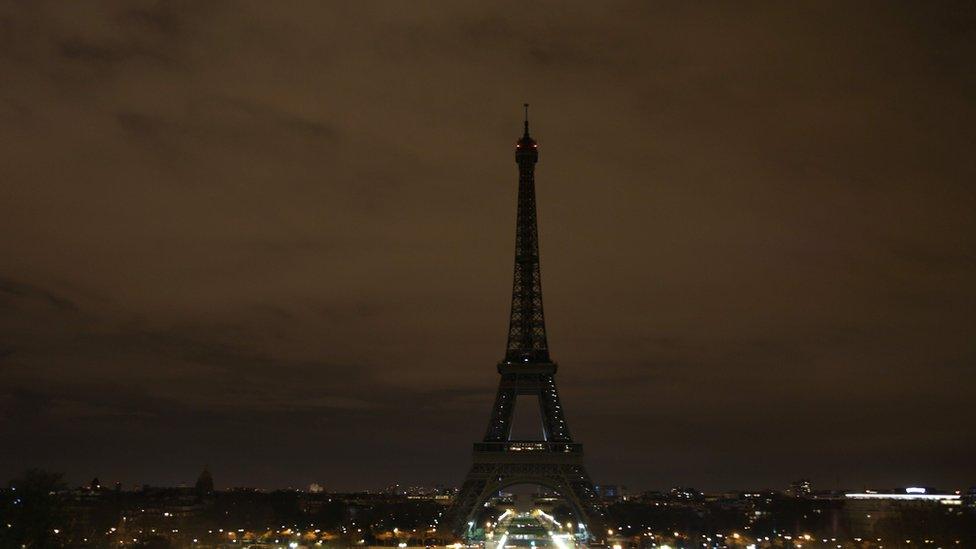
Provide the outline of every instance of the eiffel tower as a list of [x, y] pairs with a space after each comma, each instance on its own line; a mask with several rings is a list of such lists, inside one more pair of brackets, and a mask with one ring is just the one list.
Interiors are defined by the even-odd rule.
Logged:
[[[494, 495], [508, 486], [526, 484], [543, 486], [559, 494], [572, 508], [578, 523], [590, 538], [601, 538], [605, 528], [604, 512], [583, 464], [582, 444], [574, 443], [564, 416], [554, 378], [558, 366], [550, 358], [546, 335], [542, 301], [534, 174], [538, 156], [537, 144], [529, 134], [527, 103], [523, 137], [517, 141], [515, 154], [519, 175], [514, 277], [506, 355], [497, 366], [501, 379], [488, 427], [482, 442], [474, 443], [473, 464], [448, 516], [447, 524], [457, 536], [470, 536], [478, 513]], [[520, 396], [538, 397], [542, 421], [542, 440], [511, 440], [512, 423], [516, 400]]]

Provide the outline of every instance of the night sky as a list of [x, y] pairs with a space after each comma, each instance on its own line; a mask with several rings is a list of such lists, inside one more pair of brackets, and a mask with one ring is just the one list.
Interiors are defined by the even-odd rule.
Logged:
[[71, 482], [190, 484], [208, 463], [218, 486], [297, 487], [316, 481], [331, 490], [378, 488], [389, 483], [459, 485], [470, 463], [471, 442], [482, 438], [498, 381], [495, 365], [504, 355], [512, 272], [517, 171], [513, 153], [526, 100], [541, 154], [536, 175], [548, 337], [570, 428], [585, 448], [593, 480], [641, 489], [688, 485], [704, 489], [782, 487], [803, 476], [819, 487], [930, 485], [964, 489], [975, 482], [976, 382], [976, 7], [971, 3], [896, 2], [675, 4], [496, 3], [0, 2], [0, 481], [33, 466], [63, 471]]

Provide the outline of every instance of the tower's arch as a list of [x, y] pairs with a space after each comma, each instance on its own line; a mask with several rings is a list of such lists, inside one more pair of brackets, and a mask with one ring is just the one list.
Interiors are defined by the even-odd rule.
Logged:
[[549, 489], [568, 505], [574, 517], [575, 523], [589, 528], [590, 513], [586, 510], [585, 505], [576, 498], [572, 487], [567, 485], [564, 479], [551, 476], [540, 476], [536, 474], [528, 474], [524, 476], [513, 475], [515, 476], [502, 477], [495, 481], [488, 481], [479, 497], [471, 507], [468, 515], [463, 519], [465, 524], [480, 523], [476, 520], [479, 512], [496, 494], [514, 486], [527, 485], [539, 486]]

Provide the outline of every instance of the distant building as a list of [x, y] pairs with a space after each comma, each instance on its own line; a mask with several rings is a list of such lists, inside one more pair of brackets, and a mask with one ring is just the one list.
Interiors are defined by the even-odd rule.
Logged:
[[958, 493], [944, 493], [930, 488], [910, 487], [901, 490], [887, 491], [866, 490], [862, 492], [845, 493], [844, 512], [853, 534], [857, 536], [873, 536], [879, 524], [892, 520], [898, 521], [906, 511], [941, 510], [953, 512], [959, 509], [963, 503], [963, 497]]
[[670, 497], [673, 499], [695, 501], [699, 501], [704, 499], [704, 494], [697, 489], [685, 487], [673, 487], [670, 491]]
[[214, 489], [214, 485], [213, 478], [207, 466], [203, 469], [195, 484], [195, 490], [200, 497], [213, 495]]
[[786, 492], [789, 495], [793, 497], [809, 497], [812, 493], [812, 485], [809, 479], [805, 478], [792, 482]]
[[609, 484], [605, 485], [599, 485], [595, 486], [595, 490], [600, 498], [613, 500], [622, 498], [625, 494], [626, 490], [626, 486], [618, 485]]

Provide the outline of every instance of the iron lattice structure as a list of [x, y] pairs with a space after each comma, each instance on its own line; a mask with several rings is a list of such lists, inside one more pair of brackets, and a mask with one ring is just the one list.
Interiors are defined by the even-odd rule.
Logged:
[[510, 321], [505, 362], [550, 363], [546, 334], [543, 309], [534, 177], [535, 165], [538, 160], [537, 143], [530, 137], [526, 118], [524, 133], [516, 146], [516, 161], [519, 167], [519, 178], [513, 283]]
[[[534, 176], [535, 165], [538, 160], [538, 146], [530, 136], [527, 115], [523, 135], [516, 145], [516, 160], [519, 170], [518, 202], [512, 301], [506, 353], [498, 368], [501, 379], [484, 441], [474, 444], [474, 463], [447, 517], [447, 524], [457, 536], [466, 536], [476, 520], [476, 515], [493, 496], [506, 487], [519, 484], [541, 485], [558, 493], [570, 506], [591, 537], [600, 538], [605, 530], [604, 511], [584, 466], [582, 444], [574, 443], [564, 416], [554, 377], [558, 366], [550, 359], [543, 312]], [[511, 440], [512, 422], [518, 396], [537, 396], [542, 420], [542, 440]]]

